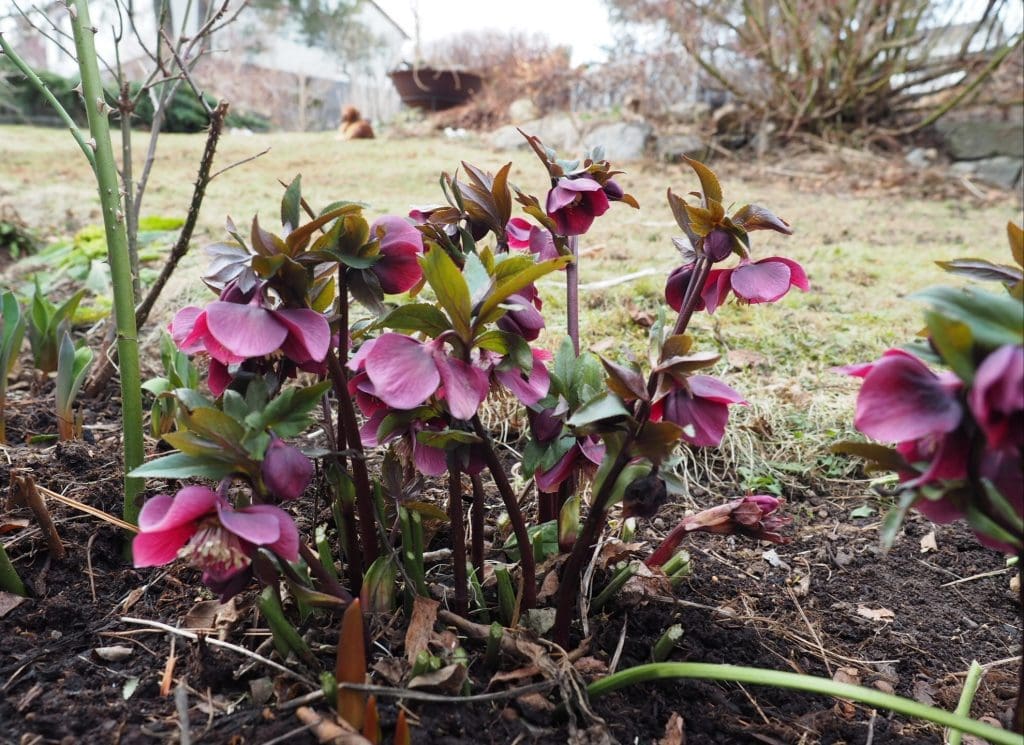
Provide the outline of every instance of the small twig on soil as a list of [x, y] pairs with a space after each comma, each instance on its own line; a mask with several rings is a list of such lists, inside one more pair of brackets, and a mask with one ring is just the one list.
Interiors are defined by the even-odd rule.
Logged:
[[745, 696], [758, 713], [766, 725], [772, 724], [766, 715], [755, 699], [746, 689], [742, 684], [737, 684], [740, 689]]
[[87, 573], [89, 578], [92, 601], [95, 605], [97, 598], [94, 573], [92, 563], [91, 554], [93, 546], [97, 533], [93, 532], [90, 536], [87, 545], [87, 553], [86, 557], [87, 561]]
[[271, 148], [267, 147], [266, 149], [256, 154], [241, 160], [235, 162], [219, 170], [211, 175], [209, 179], [210, 182], [222, 174], [232, 169], [255, 160], [270, 152]]
[[188, 693], [185, 684], [180, 681], [175, 690], [175, 706], [179, 722], [179, 738], [180, 745], [191, 745], [191, 740], [190, 723], [188, 711]]
[[48, 497], [87, 514], [91, 515], [122, 529], [135, 533], [139, 533], [139, 528], [97, 508], [53, 491], [45, 487], [37, 485], [36, 487], [40, 493]]
[[263, 745], [280, 745], [281, 743], [290, 742], [299, 735], [313, 728], [313, 724], [305, 724], [302, 726], [284, 733], [280, 736], [264, 742]]
[[798, 612], [807, 627], [819, 650], [823, 662], [830, 678], [833, 676], [833, 671], [819, 634], [807, 617], [795, 593], [791, 587], [787, 586], [786, 589]]
[[626, 614], [623, 623], [618, 642], [608, 667], [608, 675], [613, 674], [617, 669], [624, 646], [628, 623], [628, 614]]
[[[210, 645], [224, 648], [256, 660], [270, 667], [311, 687], [316, 688], [318, 684], [309, 678], [267, 658], [263, 657], [244, 647], [210, 637], [204, 637], [204, 642]], [[124, 623], [151, 627], [194, 641], [199, 641], [199, 635], [160, 622], [126, 616], [122, 616], [119, 620]]]
[[9, 503], [27, 507], [33, 514], [47, 542], [50, 553], [56, 560], [62, 560], [67, 554], [44, 501], [32, 477], [28, 474], [12, 468], [10, 475]]
[[1012, 568], [1007, 567], [1000, 569], [982, 573], [963, 578], [957, 579], [943, 584], [938, 587], [943, 588], [979, 579], [1001, 575], [1011, 571]]

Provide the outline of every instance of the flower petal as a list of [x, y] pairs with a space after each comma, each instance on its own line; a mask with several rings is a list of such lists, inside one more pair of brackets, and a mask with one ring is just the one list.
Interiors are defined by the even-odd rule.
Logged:
[[280, 527], [276, 512], [284, 511], [270, 505], [256, 505], [236, 510], [225, 501], [218, 501], [217, 506], [218, 515], [221, 523], [226, 530], [253, 545], [262, 546], [268, 545], [278, 540], [280, 536]]
[[195, 526], [190, 524], [184, 524], [165, 530], [146, 532], [141, 532], [134, 537], [132, 544], [133, 566], [139, 568], [164, 565], [174, 560], [182, 546], [191, 538], [195, 531]]
[[370, 235], [375, 237], [381, 229], [384, 234], [380, 241], [380, 260], [370, 268], [377, 277], [385, 294], [396, 294], [406, 292], [422, 278], [422, 270], [416, 258], [423, 252], [422, 234], [404, 219], [396, 216], [384, 216], [374, 222], [370, 230]]
[[227, 366], [216, 359], [212, 358], [209, 360], [207, 384], [211, 392], [215, 397], [219, 397], [234, 379], [228, 370]]
[[440, 350], [434, 350], [434, 359], [443, 387], [449, 410], [456, 419], [467, 420], [472, 418], [487, 395], [489, 388], [488, 376], [486, 372], [462, 361], [450, 357]]
[[281, 350], [287, 357], [298, 364], [310, 362], [321, 362], [325, 359], [331, 340], [330, 326], [324, 315], [310, 309], [283, 309], [270, 311], [274, 318], [287, 328], [288, 334]]
[[723, 270], [712, 270], [709, 274], [701, 294], [702, 301], [710, 315], [726, 300], [731, 288], [731, 275], [735, 269], [725, 269]]
[[561, 209], [570, 204], [582, 193], [602, 191], [605, 203], [607, 210], [607, 196], [604, 195], [600, 184], [591, 178], [587, 177], [572, 179], [565, 177], [560, 177], [553, 188], [549, 191], [546, 202], [546, 210], [549, 214]]
[[927, 366], [914, 356], [899, 350], [889, 350], [872, 368], [865, 377], [857, 399], [854, 423], [857, 429], [876, 440], [900, 442], [918, 439], [932, 434], [951, 432], [959, 425], [963, 414], [961, 405], [953, 394]]
[[215, 301], [206, 308], [206, 323], [211, 335], [230, 352], [243, 358], [251, 358], [262, 357], [278, 350], [288, 335], [288, 328], [276, 319], [270, 311], [254, 305], [243, 305], [219, 301]]
[[413, 461], [417, 471], [424, 475], [431, 476], [439, 476], [447, 471], [447, 455], [444, 450], [419, 443], [414, 437], [412, 447]]
[[506, 238], [511, 248], [527, 248], [530, 244], [533, 227], [529, 222], [519, 217], [515, 217], [510, 219], [506, 225]]
[[518, 367], [514, 367], [508, 370], [499, 370], [494, 373], [499, 381], [515, 395], [520, 402], [527, 406], [532, 406], [547, 395], [550, 385], [550, 377], [546, 367], [537, 355], [538, 350], [534, 350], [534, 360], [533, 367], [529, 376], [524, 376]]
[[749, 404], [742, 395], [721, 381], [711, 376], [699, 375], [694, 375], [687, 378], [687, 382], [691, 391], [695, 397], [711, 400], [719, 403], [734, 404]]
[[535, 478], [538, 491], [549, 493], [556, 491], [559, 485], [572, 474], [573, 467], [581, 452], [579, 445], [573, 445], [552, 468], [545, 472], [536, 472]]
[[409, 337], [395, 333], [385, 333], [378, 338], [363, 360], [364, 367], [374, 387], [376, 395], [387, 405], [397, 409], [411, 409], [425, 402], [437, 389], [441, 380], [434, 360], [429, 350], [421, 343]]
[[208, 488], [200, 486], [192, 486], [181, 489], [175, 496], [161, 494], [153, 497], [144, 504], [139, 514], [139, 527], [141, 532], [161, 531], [192, 523], [198, 518], [213, 512], [217, 499], [216, 494]]
[[292, 517], [285, 511], [273, 505], [253, 505], [241, 511], [269, 520], [272, 519], [276, 521], [279, 531], [279, 538], [263, 545], [285, 560], [290, 562], [298, 560], [299, 540], [298, 530]]
[[751, 303], [773, 302], [787, 293], [792, 283], [793, 276], [790, 266], [785, 262], [772, 259], [767, 259], [754, 263], [741, 264], [733, 269], [731, 280], [732, 289], [738, 296]]
[[[193, 335], [197, 319], [204, 311], [196, 306], [188, 306], [178, 311], [169, 325], [168, 330], [173, 340], [180, 350], [188, 354], [194, 354], [205, 350], [200, 335]], [[202, 326], [205, 334], [205, 320]]]

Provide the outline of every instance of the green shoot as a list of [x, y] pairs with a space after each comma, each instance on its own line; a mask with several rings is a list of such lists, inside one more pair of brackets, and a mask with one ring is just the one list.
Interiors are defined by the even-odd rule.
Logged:
[[0, 298], [0, 443], [6, 443], [6, 405], [7, 379], [17, 360], [25, 330], [25, 319], [22, 315], [20, 307], [13, 293], [6, 291]]
[[60, 345], [63, 333], [69, 330], [71, 321], [78, 306], [85, 293], [84, 289], [77, 292], [59, 306], [53, 304], [43, 295], [37, 277], [28, 318], [28, 334], [33, 356], [34, 366], [42, 372], [48, 373], [57, 371]]
[[58, 433], [59, 439], [63, 441], [80, 438], [82, 430], [81, 414], [76, 417], [73, 407], [86, 375], [93, 361], [93, 351], [86, 346], [75, 349], [69, 334], [65, 331], [60, 342], [55, 390]]

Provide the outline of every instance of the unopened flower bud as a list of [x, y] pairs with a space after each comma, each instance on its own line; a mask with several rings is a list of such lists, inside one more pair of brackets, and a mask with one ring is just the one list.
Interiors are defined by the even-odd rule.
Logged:
[[644, 477], [635, 480], [626, 487], [623, 499], [623, 517], [633, 517], [652, 518], [667, 500], [667, 489], [664, 480], [652, 473]]
[[283, 500], [296, 499], [302, 494], [311, 481], [314, 469], [312, 461], [296, 448], [277, 438], [273, 438], [265, 454], [261, 469], [263, 481], [272, 494]]
[[711, 261], [716, 263], [725, 259], [733, 252], [733, 236], [723, 229], [717, 228], [713, 230], [704, 238], [703, 249], [705, 253]]

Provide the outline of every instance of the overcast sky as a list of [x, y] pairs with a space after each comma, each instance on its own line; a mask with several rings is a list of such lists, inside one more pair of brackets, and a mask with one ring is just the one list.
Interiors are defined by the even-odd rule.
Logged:
[[444, 40], [446, 35], [472, 30], [495, 29], [545, 33], [554, 43], [573, 47], [572, 62], [576, 64], [604, 60], [607, 56], [602, 48], [613, 45], [612, 33], [609, 26], [607, 5], [602, 0], [447, 0], [376, 0], [377, 4], [410, 35], [415, 36], [414, 8], [418, 8], [422, 45]]

